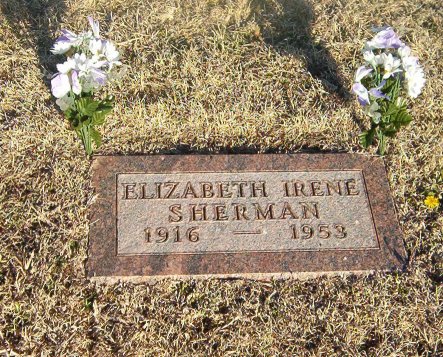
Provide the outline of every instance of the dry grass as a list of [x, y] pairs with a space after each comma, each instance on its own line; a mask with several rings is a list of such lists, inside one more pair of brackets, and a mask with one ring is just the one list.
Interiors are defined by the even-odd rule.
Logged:
[[[0, 350], [29, 355], [209, 355], [267, 356], [272, 355], [436, 355], [443, 352], [442, 282], [443, 264], [442, 212], [427, 212], [422, 203], [424, 190], [431, 185], [438, 170], [442, 168], [443, 141], [443, 10], [436, 0], [387, 0], [382, 3], [368, 0], [271, 1], [75, 0], [0, 0], [0, 121], [1, 127], [0, 202]], [[365, 277], [323, 278], [305, 281], [163, 281], [153, 286], [138, 284], [95, 285], [85, 279], [84, 262], [87, 256], [88, 204], [94, 196], [89, 187], [89, 163], [83, 156], [82, 148], [56, 108], [46, 84], [56, 61], [47, 51], [59, 28], [84, 29], [88, 13], [102, 20], [104, 34], [117, 41], [129, 68], [124, 80], [110, 89], [118, 97], [115, 113], [103, 128], [104, 143], [99, 153], [215, 152], [250, 152], [314, 150], [357, 152], [357, 136], [364, 117], [348, 92], [354, 71], [360, 60], [359, 50], [372, 25], [391, 24], [400, 31], [424, 63], [428, 80], [424, 95], [413, 104], [414, 123], [390, 143], [387, 159], [389, 177], [410, 260], [405, 274], [379, 274]]]

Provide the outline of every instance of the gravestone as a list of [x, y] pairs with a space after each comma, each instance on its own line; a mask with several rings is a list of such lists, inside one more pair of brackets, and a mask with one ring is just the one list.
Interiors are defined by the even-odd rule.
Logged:
[[89, 277], [143, 278], [148, 279], [170, 276], [208, 276], [260, 278], [294, 276], [298, 275], [402, 269], [406, 258], [402, 238], [390, 192], [382, 158], [350, 154], [280, 154], [276, 155], [179, 155], [157, 156], [98, 156], [93, 159], [92, 182], [96, 195], [90, 210], [90, 235], [87, 273]]

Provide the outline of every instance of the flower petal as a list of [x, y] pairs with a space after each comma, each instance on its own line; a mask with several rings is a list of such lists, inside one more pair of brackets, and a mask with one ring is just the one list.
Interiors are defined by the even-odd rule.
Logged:
[[75, 68], [75, 62], [69, 59], [63, 63], [59, 64], [56, 65], [57, 69], [60, 73], [66, 74], [71, 70]]
[[369, 90], [369, 94], [373, 97], [379, 99], [377, 98], [381, 98], [388, 99], [389, 101], [389, 96], [385, 95], [383, 92], [376, 88], [373, 88]]
[[370, 102], [369, 98], [369, 94], [367, 90], [362, 84], [357, 82], [352, 86], [352, 91], [357, 95], [359, 103], [363, 106], [365, 106], [369, 104]]
[[60, 98], [70, 92], [71, 88], [71, 87], [68, 74], [58, 73], [51, 81], [51, 87], [52, 93], [56, 98]]
[[87, 18], [90, 25], [92, 29], [94, 36], [94, 37], [99, 38], [99, 22], [94, 20], [92, 16], [88, 16]]
[[77, 71], [73, 71], [71, 76], [72, 84], [72, 89], [74, 93], [78, 95], [80, 94], [82, 90], [80, 82], [78, 77], [78, 73]]
[[399, 36], [395, 32], [392, 27], [384, 27], [375, 35], [373, 39], [367, 43], [367, 47], [374, 49], [394, 48], [396, 49], [404, 46], [404, 42], [400, 41]]
[[105, 85], [107, 80], [107, 76], [105, 72], [98, 69], [92, 68], [91, 67], [90, 73], [92, 77], [94, 82], [99, 86], [103, 86]]
[[368, 68], [364, 66], [362, 66], [358, 68], [355, 75], [355, 81], [358, 82], [359, 82], [370, 73], [374, 70], [372, 68]]
[[50, 51], [54, 54], [63, 54], [67, 52], [72, 47], [72, 43], [70, 42], [58, 41], [57, 43], [56, 41]]

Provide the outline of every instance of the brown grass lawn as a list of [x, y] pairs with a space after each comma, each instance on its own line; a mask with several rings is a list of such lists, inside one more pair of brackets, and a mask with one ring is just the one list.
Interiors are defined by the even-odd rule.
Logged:
[[[0, 114], [1, 136], [0, 191], [0, 352], [27, 355], [98, 355], [206, 356], [211, 355], [259, 356], [325, 355], [436, 356], [443, 353], [443, 224], [442, 211], [429, 211], [423, 206], [424, 192], [432, 185], [443, 164], [443, 6], [438, 0], [322, 0], [202, 1], [155, 0], [0, 0]], [[386, 159], [390, 183], [410, 260], [405, 273], [263, 282], [236, 280], [162, 281], [154, 285], [124, 283], [101, 286], [85, 279], [88, 235], [88, 207], [94, 195], [90, 188], [90, 161], [84, 158], [83, 148], [56, 107], [47, 85], [57, 59], [48, 52], [61, 27], [79, 31], [86, 27], [89, 13], [101, 20], [103, 34], [117, 42], [128, 68], [123, 80], [108, 89], [116, 95], [116, 110], [102, 129], [104, 142], [98, 153], [263, 152], [329, 151], [375, 153], [373, 149], [364, 152], [358, 145], [358, 133], [369, 123], [349, 92], [355, 68], [360, 64], [360, 49], [374, 25], [392, 24], [423, 62], [428, 80], [424, 93], [411, 105], [414, 122], [390, 142]]]

